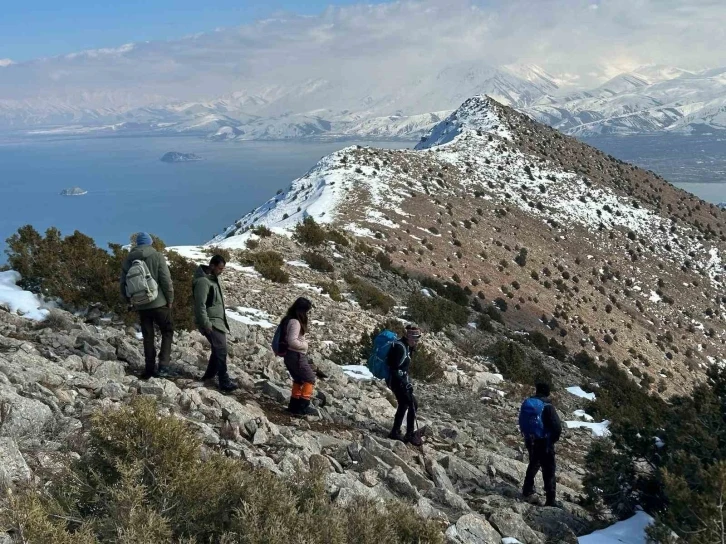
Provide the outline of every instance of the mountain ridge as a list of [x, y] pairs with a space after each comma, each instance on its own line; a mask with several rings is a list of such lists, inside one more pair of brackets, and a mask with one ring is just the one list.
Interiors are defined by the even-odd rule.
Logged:
[[[414, 150], [381, 150], [352, 146], [327, 156], [291, 186], [223, 231], [210, 244], [225, 247], [245, 247], [254, 227], [265, 226], [279, 233], [287, 232], [306, 217], [347, 230], [386, 254], [402, 269], [456, 282], [487, 300], [500, 300], [511, 309], [504, 316], [511, 327], [538, 331], [565, 342], [573, 349], [586, 349], [604, 360], [612, 356], [641, 376], [648, 375], [663, 388], [680, 390], [697, 381], [710, 362], [726, 359], [726, 350], [709, 339], [724, 334], [722, 320], [726, 308], [717, 294], [722, 285], [725, 218], [721, 210], [667, 184], [662, 178], [607, 156], [484, 96], [471, 98], [433, 130]], [[670, 328], [674, 326], [685, 333], [678, 339]], [[680, 380], [665, 380], [679, 372]]]

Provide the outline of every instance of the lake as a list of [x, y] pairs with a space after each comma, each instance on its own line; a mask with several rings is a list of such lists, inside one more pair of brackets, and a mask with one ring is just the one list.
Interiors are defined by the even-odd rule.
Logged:
[[[0, 249], [4, 252], [5, 240], [22, 225], [31, 224], [41, 231], [55, 225], [66, 235], [78, 230], [91, 236], [104, 248], [108, 242], [127, 243], [130, 234], [142, 230], [157, 234], [169, 245], [201, 244], [310, 169], [321, 157], [352, 143], [392, 148], [414, 147], [412, 142], [210, 142], [194, 137], [129, 137], [118, 138], [0, 141]], [[679, 186], [715, 204], [726, 199], [726, 142], [714, 137], [668, 137], [602, 137], [586, 140], [591, 144], [626, 161], [654, 170]], [[198, 154], [203, 161], [171, 164], [161, 162], [159, 157], [170, 151]], [[59, 196], [61, 189], [78, 186], [89, 192], [83, 196]]]
[[[104, 248], [108, 242], [127, 243], [131, 233], [145, 231], [157, 234], [169, 245], [200, 244], [207, 241], [250, 210], [266, 201], [279, 189], [285, 189], [292, 180], [305, 174], [321, 157], [353, 143], [346, 142], [210, 142], [194, 137], [131, 137], [123, 138], [37, 140], [17, 142], [0, 142], [0, 254], [0, 262], [4, 261], [5, 240], [22, 225], [31, 224], [41, 232], [50, 226], [58, 227], [64, 235], [77, 230], [93, 237]], [[159, 160], [168, 151], [198, 154], [203, 161], [168, 164]], [[59, 196], [62, 189], [76, 186], [88, 190], [85, 196]], [[393, 148], [412, 147], [411, 142], [375, 142], [377, 146]]]

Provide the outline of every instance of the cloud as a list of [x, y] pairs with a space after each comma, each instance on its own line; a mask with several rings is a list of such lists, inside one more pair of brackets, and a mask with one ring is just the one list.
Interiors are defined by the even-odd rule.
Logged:
[[243, 27], [221, 29], [168, 42], [148, 42], [14, 64], [0, 74], [0, 100], [53, 99], [76, 101], [81, 97], [90, 105], [107, 104], [134, 106], [169, 100], [192, 100], [215, 97], [237, 91], [273, 96], [280, 87], [323, 79], [328, 97], [353, 88], [360, 94], [390, 93], [418, 81], [459, 69], [458, 76], [490, 66], [524, 63], [537, 64], [565, 80], [585, 86], [642, 64], [666, 64], [694, 70], [726, 64], [726, 3], [719, 0], [403, 0], [391, 3], [328, 8], [318, 16], [303, 16], [286, 13]]
[[15, 62], [8, 58], [3, 58], [1, 59], [0, 60], [0, 67], [6, 67], [11, 65]]

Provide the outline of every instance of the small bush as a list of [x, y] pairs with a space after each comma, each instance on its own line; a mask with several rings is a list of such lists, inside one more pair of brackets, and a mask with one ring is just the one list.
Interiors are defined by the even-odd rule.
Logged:
[[272, 231], [267, 227], [263, 225], [260, 225], [252, 230], [252, 233], [262, 238], [264, 238], [272, 236]]
[[330, 296], [333, 301], [340, 302], [344, 300], [340, 291], [340, 289], [337, 283], [330, 281], [332, 282], [321, 282], [316, 285], [322, 289], [322, 294]]
[[496, 365], [503, 376], [507, 379], [519, 383], [529, 385], [533, 385], [539, 382], [544, 382], [551, 383], [552, 377], [549, 371], [545, 368], [540, 359], [532, 358], [528, 357], [522, 348], [516, 342], [503, 340], [493, 345], [489, 350], [489, 355], [493, 358]]
[[227, 249], [216, 246], [209, 246], [204, 249], [205, 254], [209, 256], [210, 258], [215, 255], [220, 255], [225, 261], [227, 264], [233, 260], [233, 256], [231, 252]]
[[390, 271], [393, 267], [393, 263], [391, 258], [384, 252], [381, 251], [376, 254], [375, 259], [379, 264], [383, 270]]
[[430, 383], [439, 382], [443, 379], [445, 367], [438, 362], [433, 354], [425, 347], [425, 339], [417, 348], [411, 359], [411, 363], [409, 369], [410, 376], [414, 379]]
[[311, 251], [307, 251], [302, 254], [303, 261], [307, 263], [312, 269], [317, 271], [329, 273], [334, 271], [334, 267], [332, 263], [326, 258], [322, 255]]
[[341, 232], [336, 229], [330, 228], [327, 233], [327, 239], [333, 242], [338, 245], [346, 247], [350, 245], [349, 239]]
[[43, 327], [49, 327], [55, 331], [65, 331], [70, 330], [73, 324], [72, 318], [66, 313], [57, 309], [51, 309], [45, 320], [39, 323]]
[[262, 251], [260, 252], [245, 252], [241, 259], [244, 264], [253, 266], [256, 271], [262, 275], [262, 277], [276, 283], [288, 283], [290, 278], [289, 274], [281, 268], [284, 264], [284, 260], [281, 254], [275, 251]]
[[308, 246], [315, 247], [322, 245], [327, 239], [326, 231], [311, 217], [306, 217], [303, 221], [295, 226], [294, 239], [300, 243]]
[[47, 486], [22, 488], [11, 496], [0, 512], [0, 525], [27, 542], [54, 544], [91, 544], [103, 542], [160, 544], [170, 542], [239, 542], [258, 544], [288, 541], [290, 535], [304, 533], [306, 542], [312, 544], [392, 544], [402, 542], [443, 544], [443, 536], [436, 524], [418, 517], [411, 506], [393, 501], [380, 508], [372, 502], [357, 500], [344, 508], [333, 504], [320, 473], [304, 472], [287, 479], [278, 477], [264, 469], [255, 469], [245, 462], [208, 449], [202, 457], [202, 443], [197, 434], [183, 421], [175, 417], [158, 417], [156, 404], [147, 400], [135, 400], [132, 405], [100, 413], [92, 418], [88, 448], [79, 462], [68, 466]]
[[431, 277], [425, 277], [418, 279], [422, 286], [434, 291], [438, 295], [447, 299], [461, 306], [466, 307], [469, 305], [469, 297], [464, 289], [460, 286], [451, 282], [443, 282]]
[[362, 308], [367, 309], [376, 309], [386, 314], [392, 310], [395, 305], [395, 300], [372, 284], [366, 281], [351, 275], [347, 275], [345, 279], [348, 283], [356, 299]]
[[408, 308], [407, 313], [415, 322], [427, 325], [432, 331], [437, 332], [452, 324], [460, 326], [467, 324], [469, 313], [467, 309], [441, 297], [428, 297], [417, 293], [410, 296], [407, 303]]
[[251, 240], [247, 240], [246, 245], [247, 249], [251, 250], [255, 250], [259, 248], [260, 244], [259, 240], [255, 240], [249, 239]]

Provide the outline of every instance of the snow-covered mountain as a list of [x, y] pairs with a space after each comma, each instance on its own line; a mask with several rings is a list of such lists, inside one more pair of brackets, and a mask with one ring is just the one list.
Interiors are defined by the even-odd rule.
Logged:
[[[726, 316], [726, 304], [711, 295], [722, 291], [725, 244], [718, 231], [726, 228], [726, 213], [669, 184], [654, 174], [625, 164], [484, 96], [473, 97], [434, 127], [414, 149], [390, 150], [351, 146], [327, 156], [286, 189], [224, 229], [209, 245], [244, 249], [259, 225], [287, 235], [306, 217], [352, 233], [408, 271], [454, 281], [478, 293], [484, 300], [510, 299], [506, 320], [526, 330], [551, 321], [542, 315], [558, 317], [550, 332], [575, 349], [594, 349], [603, 357], [624, 361], [634, 349], [643, 356], [635, 364], [641, 373], [689, 373], [711, 361], [726, 359], [726, 350], [707, 340], [704, 331], [724, 329], [718, 316]], [[695, 321], [686, 341], [671, 352], [664, 342], [642, 343], [642, 338], [669, 330], [669, 323]], [[687, 347], [696, 344], [709, 345], [710, 353], [697, 354]], [[703, 358], [701, 366], [685, 357], [685, 353]], [[669, 380], [669, 387], [684, 380]]]
[[696, 73], [660, 67], [621, 75], [593, 90], [560, 97], [547, 96], [524, 110], [539, 120], [567, 133], [575, 135], [618, 134], [635, 134], [669, 132], [687, 133], [697, 131], [726, 130], [726, 68], [717, 69]]

